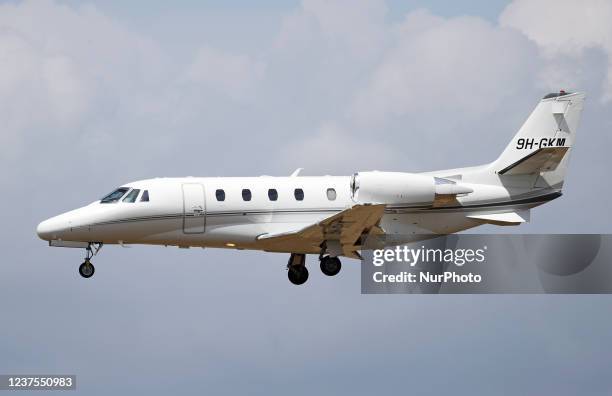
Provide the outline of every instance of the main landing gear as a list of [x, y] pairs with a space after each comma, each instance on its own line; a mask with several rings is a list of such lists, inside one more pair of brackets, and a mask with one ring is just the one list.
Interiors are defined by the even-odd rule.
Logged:
[[290, 257], [287, 265], [288, 271], [288, 278], [290, 282], [296, 285], [300, 285], [304, 283], [308, 280], [309, 275], [308, 270], [305, 265], [305, 254], [292, 253]]
[[[290, 282], [296, 285], [304, 284], [308, 279], [309, 275], [308, 270], [305, 265], [305, 254], [292, 253], [287, 264], [288, 274], [288, 278]], [[320, 268], [323, 273], [328, 276], [335, 276], [341, 271], [341, 262], [339, 258], [326, 255], [320, 255]]]
[[91, 258], [97, 254], [102, 247], [102, 243], [90, 243], [86, 249], [86, 256], [84, 261], [79, 267], [79, 274], [84, 278], [89, 278], [93, 276], [95, 272], [95, 268], [91, 262]]
[[328, 256], [324, 256], [320, 258], [320, 268], [323, 273], [328, 276], [335, 276], [340, 272], [341, 268], [341, 260], [337, 257]]

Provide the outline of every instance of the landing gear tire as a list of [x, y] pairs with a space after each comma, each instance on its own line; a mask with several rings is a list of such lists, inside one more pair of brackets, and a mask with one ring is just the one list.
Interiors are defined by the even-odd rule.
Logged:
[[79, 274], [84, 278], [89, 278], [93, 276], [95, 271], [95, 267], [93, 265], [90, 261], [84, 261], [79, 267]]
[[305, 283], [308, 279], [309, 274], [307, 268], [303, 265], [296, 265], [288, 267], [288, 278], [290, 282], [296, 285], [300, 285]]
[[337, 257], [325, 256], [320, 259], [320, 268], [323, 273], [328, 276], [335, 276], [340, 272], [341, 268], [341, 260]]

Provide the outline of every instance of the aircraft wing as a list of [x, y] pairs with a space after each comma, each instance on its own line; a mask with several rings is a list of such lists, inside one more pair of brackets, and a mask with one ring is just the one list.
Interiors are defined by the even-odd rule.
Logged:
[[263, 234], [257, 238], [262, 244], [270, 246], [266, 250], [272, 250], [303, 252], [319, 252], [323, 243], [327, 243], [327, 249], [334, 254], [355, 258], [360, 258], [357, 251], [361, 249], [361, 237], [365, 234], [374, 233], [378, 234], [383, 232], [378, 226], [386, 205], [363, 205], [359, 204], [353, 206], [327, 218], [298, 230], [285, 232]]

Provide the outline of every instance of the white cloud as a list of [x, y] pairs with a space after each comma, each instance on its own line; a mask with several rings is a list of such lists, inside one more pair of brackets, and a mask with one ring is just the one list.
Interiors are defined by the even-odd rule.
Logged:
[[[367, 146], [377, 141], [376, 149], [385, 155], [369, 154], [375, 158], [366, 165], [376, 167], [376, 163], [388, 165], [386, 158], [406, 158], [396, 164], [396, 168], [406, 170], [415, 169], [420, 160], [427, 160], [433, 157], [413, 148], [446, 138], [449, 146], [437, 148], [435, 157], [444, 157], [444, 153], [454, 150], [453, 144], [462, 142], [462, 135], [471, 129], [476, 121], [486, 119], [528, 98], [532, 99], [539, 61], [538, 48], [521, 33], [495, 25], [475, 17], [442, 18], [424, 10], [410, 12], [399, 24], [385, 20], [384, 4], [377, 10], [369, 20], [365, 11], [362, 17], [346, 16], [341, 6], [323, 6], [318, 2], [304, 2], [301, 9], [286, 20], [279, 35], [273, 58], [269, 62], [270, 69], [282, 76], [285, 69], [292, 69], [292, 91], [299, 92], [297, 101], [291, 102], [292, 107], [311, 115], [308, 127], [297, 125], [300, 130], [318, 131], [302, 139], [302, 148], [340, 147], [350, 144]], [[374, 51], [367, 45], [360, 46], [364, 31], [376, 31], [376, 47]], [[319, 157], [310, 155], [300, 165], [308, 168], [320, 166]], [[325, 144], [326, 135], [340, 143], [336, 146]], [[335, 31], [331, 21], [342, 21], [342, 27]], [[356, 163], [361, 156], [354, 155], [345, 161]], [[285, 59], [286, 52], [294, 55], [295, 61]], [[498, 128], [505, 126], [506, 119], [497, 123]], [[351, 31], [354, 40], [344, 39]], [[507, 131], [502, 140], [510, 139]]]
[[[470, 131], [492, 121], [496, 128], [486, 138], [495, 143], [506, 140], [521, 121], [531, 102], [550, 89], [567, 88], [599, 80], [586, 67], [574, 67], [584, 59], [581, 48], [607, 48], [609, 30], [601, 27], [599, 15], [586, 32], [558, 33], [557, 24], [570, 25], [563, 15], [571, 14], [571, 5], [563, 3], [554, 19], [544, 1], [514, 2], [503, 12], [500, 25], [475, 17], [439, 17], [426, 10], [411, 11], [402, 19], [388, 18], [385, 2], [373, 0], [347, 1], [304, 0], [298, 8], [279, 20], [279, 30], [275, 40], [242, 51], [208, 43], [205, 36], [187, 57], [173, 57], [171, 51], [147, 36], [145, 31], [131, 31], [126, 24], [90, 6], [67, 6], [46, 0], [0, 5], [0, 54], [0, 93], [0, 116], [5, 124], [1, 135], [3, 162], [23, 156], [23, 145], [39, 139], [44, 146], [69, 142], [77, 149], [96, 147], [89, 155], [92, 165], [120, 152], [148, 151], [150, 158], [165, 158], [180, 150], [197, 152], [230, 136], [242, 136], [244, 146], [234, 145], [235, 155], [257, 161], [260, 170], [244, 169], [242, 173], [275, 172], [275, 151], [295, 153], [296, 141], [305, 153], [284, 156], [283, 168], [291, 168], [291, 160], [313, 170], [325, 163], [331, 173], [352, 166], [392, 167], [389, 158], [397, 160], [398, 169], [434, 166], [466, 139], [476, 139]], [[338, 146], [351, 148], [322, 162], [314, 153]], [[583, 13], [606, 15], [608, 5], [592, 2]], [[384, 154], [358, 164], [356, 152], [364, 154], [372, 147]], [[448, 144], [436, 146], [434, 155], [413, 147], [430, 147], [442, 138]], [[220, 163], [221, 153], [213, 152], [206, 157], [216, 166]]]
[[134, 95], [130, 88], [136, 85], [154, 84], [159, 77], [159, 68], [164, 64], [160, 60], [158, 48], [150, 41], [128, 31], [92, 7], [87, 6], [74, 8], [57, 4], [51, 1], [26, 1], [18, 4], [9, 3], [0, 5], [0, 94], [0, 118], [5, 123], [0, 137], [3, 160], [15, 159], [21, 155], [26, 144], [33, 144], [34, 140], [52, 140], [52, 135], [69, 135], [74, 140], [83, 127], [100, 118], [110, 103], [129, 103]]
[[336, 1], [316, 0], [303, 0], [300, 8], [295, 13], [284, 18], [281, 30], [276, 41], [277, 47], [287, 50], [295, 46], [299, 48], [311, 46], [338, 51], [344, 55], [362, 57], [378, 53], [384, 37], [385, 19], [387, 8], [384, 1], [376, 0], [340, 0]]
[[81, 74], [81, 70], [78, 69], [73, 60], [65, 56], [58, 56], [56, 57], [47, 57], [43, 60], [41, 69], [45, 90], [50, 98], [49, 107], [56, 118], [61, 124], [69, 124], [80, 117], [88, 111], [88, 106], [91, 99], [89, 95], [91, 87], [88, 87], [88, 82]]
[[[310, 115], [311, 126], [296, 129], [318, 131], [302, 139], [302, 147], [327, 147], [325, 135], [331, 140], [370, 142], [373, 135], [394, 159], [406, 154], [409, 160], [399, 165], [402, 170], [418, 163], [428, 164], [432, 157], [441, 162], [470, 138], [474, 145], [483, 140], [501, 148], [518, 128], [539, 96], [560, 89], [585, 89], [598, 81], [598, 74], [593, 72], [593, 65], [585, 60], [585, 48], [606, 49], [610, 30], [605, 22], [612, 3], [597, 2], [583, 3], [532, 1], [515, 1], [504, 11], [499, 24], [476, 17], [439, 17], [424, 9], [410, 12], [398, 24], [385, 19], [385, 8], [383, 2], [368, 2], [363, 13], [346, 15], [346, 4], [339, 2], [304, 1], [299, 9], [285, 19], [268, 66], [279, 76], [291, 69], [291, 92], [302, 90], [291, 106]], [[435, 154], [426, 154], [413, 147], [433, 145], [444, 138], [445, 146], [436, 145]], [[523, 27], [509, 16], [517, 11], [530, 17]], [[486, 136], [474, 137], [473, 129], [484, 129], [483, 124], [492, 125]], [[497, 153], [473, 149], [487, 162]], [[311, 155], [310, 162], [314, 168], [321, 162]], [[580, 24], [591, 24], [585, 31], [580, 31]], [[364, 32], [371, 32], [372, 40], [364, 39]], [[573, 23], [578, 27], [565, 28]]]
[[[526, 35], [538, 45], [550, 63], [541, 76], [548, 79], [552, 82], [570, 84], [574, 81], [584, 81], [589, 78], [581, 74], [583, 68], [585, 50], [594, 49], [603, 51], [607, 58], [607, 77], [603, 85], [603, 100], [612, 100], [612, 28], [610, 24], [612, 20], [612, 2], [605, 0], [574, 1], [570, 0], [515, 0], [504, 10], [500, 17], [500, 25], [514, 28]], [[567, 62], [568, 57], [574, 62]]]
[[576, 55], [580, 55], [586, 48], [595, 47], [612, 48], [612, 30], [610, 26], [610, 20], [612, 20], [612, 2], [605, 0], [589, 0], [580, 2], [569, 0], [515, 0], [504, 10], [500, 17], [500, 23], [505, 26], [509, 26], [518, 29], [547, 51]]
[[376, 136], [362, 137], [351, 133], [343, 127], [332, 121], [323, 123], [311, 133], [304, 138], [294, 140], [286, 144], [282, 152], [281, 162], [290, 170], [292, 166], [305, 168], [304, 173], [312, 175], [331, 174], [330, 169], [339, 171], [332, 174], [350, 174], [360, 169], [393, 170], [393, 164], [397, 164], [397, 158], [392, 148], [379, 141]]
[[203, 86], [212, 88], [220, 93], [228, 95], [235, 100], [242, 100], [253, 98], [257, 87], [264, 75], [265, 69], [265, 64], [250, 57], [245, 55], [228, 53], [209, 47], [201, 47], [197, 52], [194, 60], [186, 71], [185, 82], [190, 83], [202, 84]]
[[523, 87], [535, 65], [533, 59], [537, 57], [536, 49], [521, 35], [509, 30], [500, 28], [476, 17], [441, 18], [422, 10], [408, 14], [403, 22], [393, 28], [391, 32], [395, 44], [384, 54], [364, 89], [360, 91], [350, 109], [351, 117], [370, 123], [380, 123], [402, 115], [414, 115], [418, 119], [425, 117], [451, 117], [467, 120], [497, 110], [502, 103], [518, 93]]

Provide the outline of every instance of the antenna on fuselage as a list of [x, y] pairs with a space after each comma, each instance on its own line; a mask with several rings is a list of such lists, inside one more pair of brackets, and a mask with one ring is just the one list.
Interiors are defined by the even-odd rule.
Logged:
[[298, 168], [289, 176], [291, 177], [295, 177], [299, 176], [300, 172], [304, 169], [302, 168]]

